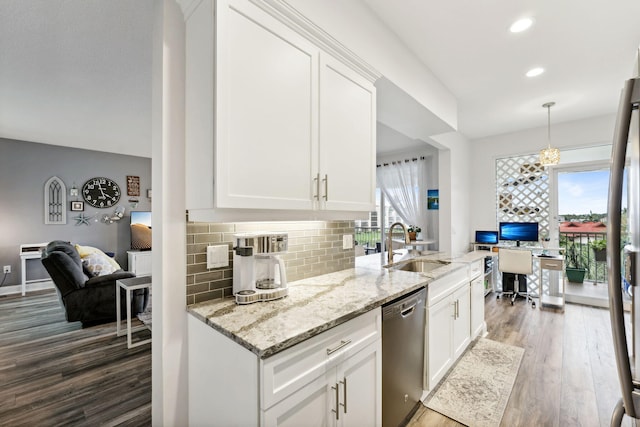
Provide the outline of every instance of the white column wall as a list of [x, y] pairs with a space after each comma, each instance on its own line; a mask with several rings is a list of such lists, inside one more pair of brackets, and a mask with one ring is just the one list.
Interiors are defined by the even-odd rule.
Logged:
[[185, 28], [183, 14], [174, 0], [156, 0], [156, 21], [154, 29], [152, 132], [153, 236], [154, 243], [152, 272], [153, 278], [152, 383], [152, 425], [157, 426], [188, 426], [187, 402], [187, 315], [185, 310], [186, 298], [186, 244], [184, 140], [184, 86]]
[[469, 251], [470, 217], [470, 181], [472, 177], [472, 167], [469, 141], [461, 134], [453, 132], [432, 137], [433, 140], [449, 148], [448, 150], [439, 150], [439, 186], [440, 207], [439, 220], [440, 224], [439, 231], [441, 238], [440, 250], [456, 255], [465, 253]]
[[[469, 182], [470, 212], [470, 227], [465, 238], [469, 243], [473, 240], [473, 231], [479, 229], [496, 229], [496, 204], [495, 161], [499, 157], [514, 156], [538, 152], [547, 145], [547, 126], [508, 134], [493, 136], [472, 141], [470, 145], [470, 157], [471, 161]], [[551, 139], [553, 146], [561, 149], [561, 164], [581, 160], [575, 156], [569, 156], [565, 150], [611, 144], [615, 125], [615, 115], [606, 115], [582, 120], [556, 124], [552, 125]], [[600, 159], [590, 158], [592, 160], [608, 159], [606, 148]]]

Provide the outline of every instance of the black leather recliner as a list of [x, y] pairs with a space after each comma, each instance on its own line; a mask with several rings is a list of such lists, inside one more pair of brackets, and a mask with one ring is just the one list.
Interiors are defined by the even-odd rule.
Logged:
[[[49, 243], [43, 251], [41, 259], [42, 263], [51, 277], [58, 291], [59, 296], [65, 309], [65, 313], [67, 321], [78, 321], [89, 324], [107, 323], [116, 320], [116, 296], [115, 281], [121, 279], [135, 277], [134, 273], [119, 270], [111, 274], [89, 278], [83, 270], [82, 261], [74, 245], [68, 242], [57, 240]], [[132, 315], [140, 313], [146, 308], [149, 297], [148, 289], [133, 290], [132, 299]], [[126, 315], [126, 301], [124, 292], [120, 292], [122, 315], [123, 320]]]

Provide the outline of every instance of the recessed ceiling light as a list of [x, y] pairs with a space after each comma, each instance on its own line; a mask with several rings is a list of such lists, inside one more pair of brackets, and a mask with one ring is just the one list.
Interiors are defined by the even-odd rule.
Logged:
[[535, 77], [540, 75], [545, 72], [544, 68], [538, 67], [537, 67], [528, 71], [526, 74], [527, 77]]
[[518, 33], [526, 30], [532, 25], [533, 21], [531, 18], [524, 18], [514, 22], [510, 27], [510, 31], [514, 33]]

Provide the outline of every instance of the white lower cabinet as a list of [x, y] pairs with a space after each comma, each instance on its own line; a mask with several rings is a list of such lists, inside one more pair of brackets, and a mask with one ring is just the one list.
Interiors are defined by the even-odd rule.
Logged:
[[268, 358], [261, 359], [253, 353], [194, 317], [189, 315], [189, 425], [225, 426], [232, 425], [291, 426], [381, 426], [382, 415], [381, 344], [381, 310], [378, 308], [310, 338]]
[[265, 411], [263, 415], [263, 426], [295, 427], [312, 425], [317, 426], [381, 426], [380, 415], [381, 415], [379, 394], [381, 350], [379, 342], [374, 342], [362, 350], [303, 387], [302, 389]]
[[459, 356], [464, 352], [471, 340], [470, 329], [470, 286], [466, 270], [462, 269], [429, 284], [427, 302], [427, 325], [425, 339], [426, 353], [424, 390], [429, 391], [433, 389]]

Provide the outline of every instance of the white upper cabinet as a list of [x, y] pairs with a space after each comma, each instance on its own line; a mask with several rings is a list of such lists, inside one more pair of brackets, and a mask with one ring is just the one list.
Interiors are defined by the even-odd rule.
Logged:
[[[375, 208], [375, 90], [372, 74], [362, 73], [320, 48], [311, 31], [304, 31], [295, 25], [295, 14], [289, 9], [285, 18], [279, 15], [277, 6], [285, 7], [286, 3], [277, 1], [266, 4], [244, 0], [204, 0], [188, 10], [186, 31], [186, 198], [191, 220], [217, 219], [216, 212], [230, 212], [242, 216], [242, 212], [302, 212], [317, 213], [321, 211], [369, 211]], [[308, 21], [300, 18], [309, 27]]]
[[375, 140], [376, 108], [376, 96], [375, 87], [367, 80], [341, 62], [328, 55], [321, 55], [320, 90], [320, 171], [324, 186], [322, 197], [325, 209], [336, 210], [375, 211], [375, 160], [376, 144]]

